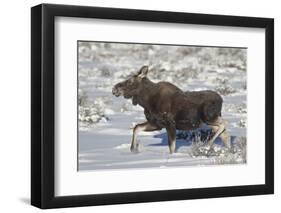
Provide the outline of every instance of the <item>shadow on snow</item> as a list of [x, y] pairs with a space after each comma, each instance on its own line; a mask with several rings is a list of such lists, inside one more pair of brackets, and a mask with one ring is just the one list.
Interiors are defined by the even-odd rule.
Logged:
[[[185, 131], [177, 131], [176, 148], [177, 151], [180, 147], [187, 146], [192, 146], [192, 144], [202, 142], [207, 144], [208, 139], [210, 138], [211, 132], [207, 132], [203, 130], [199, 130], [195, 131], [189, 131], [191, 132]], [[160, 143], [149, 144], [148, 146], [168, 146], [168, 138], [167, 133], [163, 133], [163, 132], [153, 136], [154, 138], [158, 138], [162, 140], [161, 141]], [[223, 147], [223, 143], [220, 137], [218, 137], [215, 141], [214, 143], [218, 145], [222, 145]], [[232, 144], [235, 138], [236, 137], [231, 136], [231, 142]], [[200, 137], [199, 139], [197, 138]]]

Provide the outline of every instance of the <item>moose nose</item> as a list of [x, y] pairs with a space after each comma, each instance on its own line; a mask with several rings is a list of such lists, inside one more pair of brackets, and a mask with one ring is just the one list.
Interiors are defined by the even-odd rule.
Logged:
[[113, 86], [112, 90], [112, 94], [116, 96], [118, 96], [118, 91], [115, 86], [114, 88]]

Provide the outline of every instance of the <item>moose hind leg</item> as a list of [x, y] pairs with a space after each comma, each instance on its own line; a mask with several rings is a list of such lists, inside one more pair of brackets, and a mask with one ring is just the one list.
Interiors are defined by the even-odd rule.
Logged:
[[225, 129], [220, 135], [220, 137], [222, 140], [226, 148], [231, 148], [230, 136], [227, 130]]
[[216, 138], [222, 134], [223, 134], [222, 141], [223, 139], [224, 144], [226, 144], [226, 142], [224, 141], [227, 137], [227, 133], [225, 129], [225, 124], [222, 119], [223, 118], [219, 117], [213, 122], [207, 122], [207, 125], [213, 130], [214, 134], [211, 138], [208, 143], [210, 147], [212, 146]]
[[133, 135], [130, 149], [132, 153], [133, 152], [138, 152], [138, 144], [136, 138], [137, 138], [137, 134], [141, 131], [151, 131], [160, 130], [162, 129], [157, 126], [148, 122], [143, 122], [145, 123], [138, 124], [134, 127], [133, 131]]

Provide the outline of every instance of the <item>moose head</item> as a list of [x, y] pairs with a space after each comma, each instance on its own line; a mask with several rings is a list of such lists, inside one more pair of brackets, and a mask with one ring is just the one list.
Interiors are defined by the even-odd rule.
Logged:
[[[115, 85], [112, 90], [112, 94], [116, 96], [116, 97], [120, 96], [124, 96], [124, 98], [129, 99], [127, 98], [132, 98], [138, 94], [140, 90], [142, 84], [142, 80], [147, 76], [148, 70], [148, 66], [143, 66], [139, 71], [137, 74], [133, 75], [126, 80]], [[133, 102], [134, 104], [134, 99]]]

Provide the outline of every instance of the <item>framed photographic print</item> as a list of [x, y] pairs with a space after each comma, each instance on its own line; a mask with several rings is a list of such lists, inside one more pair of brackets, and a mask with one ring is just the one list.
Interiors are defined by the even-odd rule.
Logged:
[[266, 194], [273, 194], [274, 187], [274, 20], [269, 18], [246, 17], [155, 11], [43, 4], [31, 8], [31, 97], [32, 122], [31, 153], [31, 204], [41, 208], [52, 208], [97, 205], [176, 200]]

